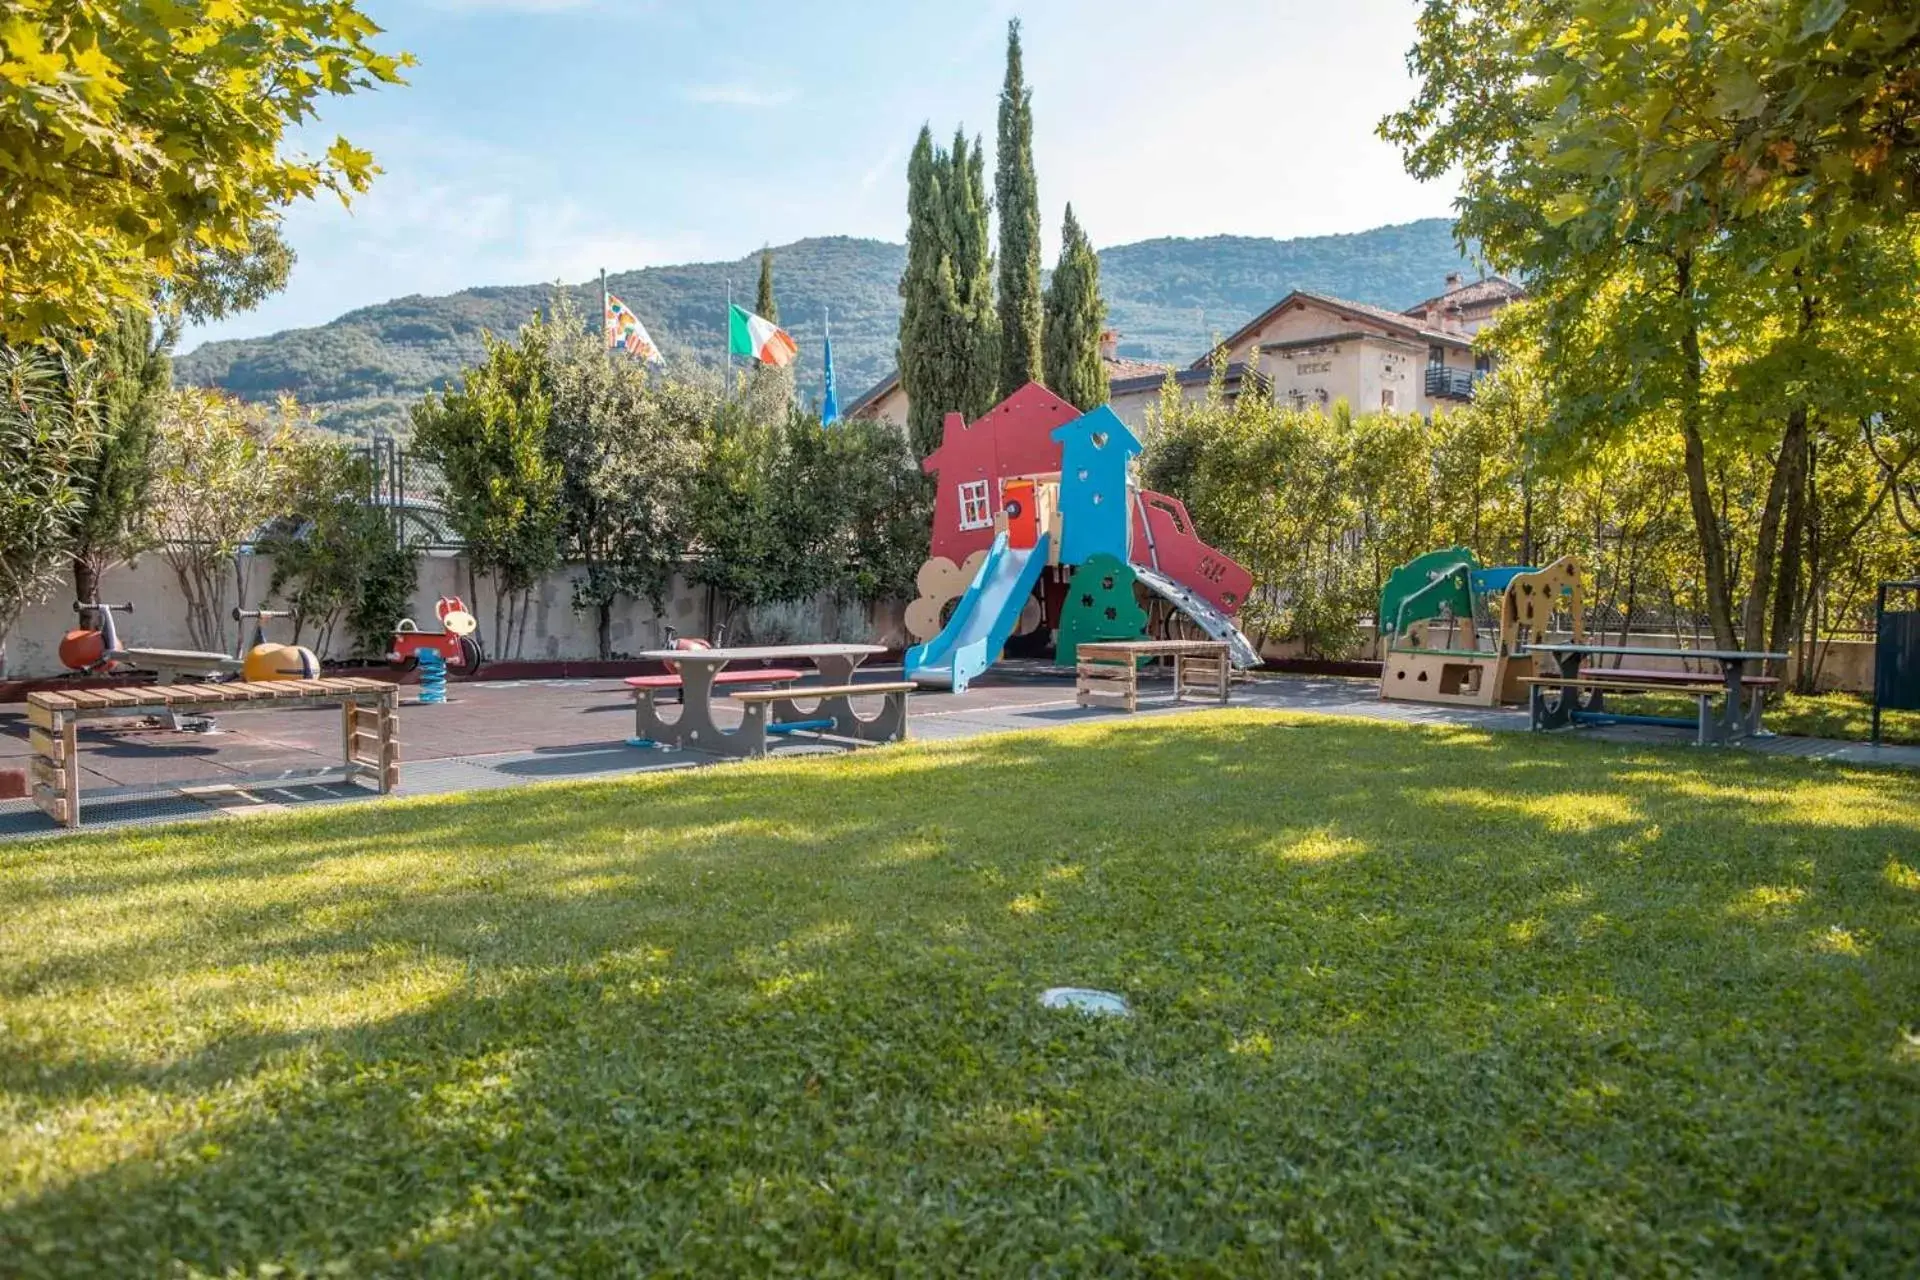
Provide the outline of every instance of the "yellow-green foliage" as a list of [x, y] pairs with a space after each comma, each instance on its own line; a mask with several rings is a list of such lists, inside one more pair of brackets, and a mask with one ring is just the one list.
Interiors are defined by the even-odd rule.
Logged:
[[[1911, 1274], [1920, 1255], [1920, 792], [1911, 776], [1749, 756], [1238, 713], [1176, 718], [801, 761], [7, 846], [0, 869], [0, 1270], [10, 1275], [347, 1274], [1157, 1273]], [[1114, 988], [1134, 1003], [1131, 1022], [1088, 1021], [1038, 1008], [1037, 992], [1059, 983]]]
[[281, 150], [286, 129], [309, 121], [323, 98], [398, 80], [407, 58], [380, 54], [370, 43], [380, 30], [348, 0], [156, 0], [137, 4], [77, 3], [73, 0], [10, 0], [0, 15], [0, 268], [0, 339], [23, 343], [63, 330], [102, 332], [122, 304], [145, 305], [157, 282], [205, 267], [209, 258], [250, 248], [255, 226], [295, 199], [330, 190], [344, 199], [365, 188], [374, 171], [372, 157], [338, 137], [319, 159]]

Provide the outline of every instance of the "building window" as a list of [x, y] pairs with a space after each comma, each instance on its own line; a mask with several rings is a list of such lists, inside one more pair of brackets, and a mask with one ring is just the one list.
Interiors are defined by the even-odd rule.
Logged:
[[960, 526], [964, 531], [991, 526], [993, 522], [989, 497], [989, 483], [983, 480], [960, 483], [958, 487], [960, 503]]
[[1443, 345], [1435, 344], [1429, 347], [1429, 366], [1439, 366], [1445, 364], [1445, 349]]
[[1490, 373], [1492, 369], [1493, 358], [1490, 354], [1482, 353], [1476, 355], [1474, 364], [1475, 372], [1482, 375]]
[[1381, 390], [1381, 409], [1392, 409], [1395, 405], [1395, 391], [1389, 388]]

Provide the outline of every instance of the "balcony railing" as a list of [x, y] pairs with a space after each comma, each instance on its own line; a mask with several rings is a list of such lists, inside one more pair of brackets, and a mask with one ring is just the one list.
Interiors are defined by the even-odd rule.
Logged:
[[1431, 363], [1426, 370], [1425, 390], [1428, 397], [1469, 401], [1473, 398], [1475, 384], [1483, 375], [1475, 371], [1453, 368]]

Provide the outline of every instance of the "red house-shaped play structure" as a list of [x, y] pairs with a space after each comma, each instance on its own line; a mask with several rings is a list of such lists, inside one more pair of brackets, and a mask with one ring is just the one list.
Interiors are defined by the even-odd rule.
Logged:
[[970, 425], [958, 412], [945, 415], [942, 444], [922, 461], [923, 472], [938, 477], [930, 553], [962, 564], [971, 553], [988, 549], [994, 539], [994, 515], [1000, 508], [1002, 482], [1013, 477], [1045, 475], [1060, 471], [1061, 448], [1049, 435], [1055, 428], [1080, 416], [1078, 410], [1037, 383], [1029, 382]]
[[[1028, 383], [970, 424], [958, 412], [945, 415], [941, 444], [921, 464], [937, 483], [930, 557], [917, 576], [920, 593], [905, 612], [908, 632], [925, 643], [909, 649], [909, 675], [958, 688], [993, 661], [1009, 637], [1058, 628], [1077, 559], [1066, 551], [1074, 522], [1098, 513], [1101, 553], [1132, 561], [1140, 585], [1218, 638], [1232, 637], [1236, 665], [1250, 665], [1258, 656], [1229, 621], [1244, 602], [1252, 581], [1248, 572], [1199, 538], [1183, 505], [1175, 498], [1131, 487], [1126, 464], [1139, 445], [1119, 420], [1097, 410], [1087, 442], [1076, 442], [1072, 431], [1056, 432], [1084, 417], [1074, 406], [1036, 383]], [[1052, 562], [1035, 565], [1007, 552], [1043, 544]], [[1104, 450], [1106, 438], [1122, 443], [1110, 467], [1078, 445]], [[1063, 474], [1063, 440], [1078, 450], [1072, 475]], [[1009, 533], [1005, 550], [994, 550], [998, 526]], [[1125, 515], [1110, 509], [1123, 502]]]

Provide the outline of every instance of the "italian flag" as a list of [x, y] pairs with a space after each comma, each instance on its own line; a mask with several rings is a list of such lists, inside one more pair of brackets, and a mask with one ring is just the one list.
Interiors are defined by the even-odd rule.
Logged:
[[773, 366], [786, 366], [797, 356], [797, 347], [792, 338], [774, 323], [737, 305], [730, 305], [729, 346], [731, 354], [752, 357]]

